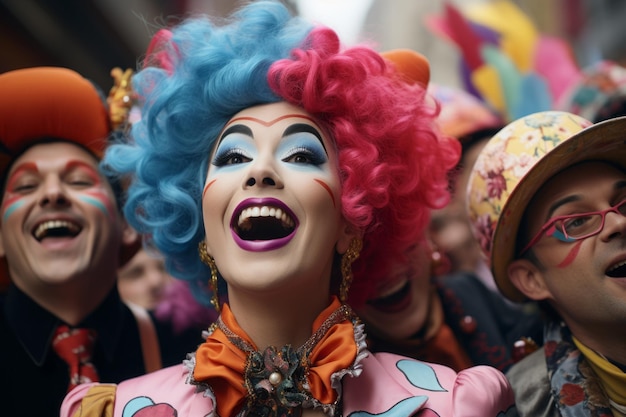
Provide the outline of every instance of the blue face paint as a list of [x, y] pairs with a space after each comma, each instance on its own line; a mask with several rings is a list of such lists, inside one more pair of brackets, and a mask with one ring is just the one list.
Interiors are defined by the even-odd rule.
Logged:
[[90, 204], [94, 206], [103, 212], [107, 217], [111, 215], [105, 204], [99, 199], [98, 198], [84, 195], [77, 197], [82, 201], [86, 203]]
[[251, 137], [241, 133], [232, 133], [223, 137], [216, 151], [211, 163], [217, 168], [216, 171], [225, 170], [233, 171], [238, 169], [255, 158], [258, 152], [255, 146], [254, 141]]
[[285, 137], [278, 146], [277, 153], [279, 159], [284, 162], [295, 168], [303, 170], [319, 170], [322, 166], [328, 162], [328, 156], [322, 143], [319, 138], [312, 134], [307, 132], [298, 132]]
[[25, 204], [23, 200], [19, 200], [15, 202], [9, 205], [9, 206], [5, 211], [3, 217], [3, 222], [6, 222], [8, 218], [14, 211], [18, 209]]
[[551, 236], [563, 242], [569, 243], [572, 242], [576, 241], [578, 239], [568, 237], [566, 236], [558, 229], [553, 224], [546, 232], [546, 236]]
[[[276, 159], [288, 164], [293, 168], [301, 170], [319, 170], [321, 166], [328, 162], [328, 156], [319, 135], [309, 131], [313, 129], [309, 125], [298, 124], [292, 126], [305, 126], [309, 129], [303, 131], [295, 130], [291, 133], [287, 133], [280, 141], [275, 153]], [[254, 160], [259, 153], [251, 131], [246, 131], [245, 127], [239, 125], [229, 133], [228, 130], [219, 143], [211, 163], [216, 167], [216, 172], [225, 170], [233, 171]]]

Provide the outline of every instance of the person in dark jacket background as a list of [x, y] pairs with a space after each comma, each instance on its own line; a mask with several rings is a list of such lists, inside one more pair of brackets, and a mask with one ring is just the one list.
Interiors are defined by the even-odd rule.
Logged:
[[[115, 382], [182, 361], [184, 353], [196, 349], [192, 340], [180, 335], [175, 337], [169, 326], [157, 322], [142, 308], [126, 305], [121, 300], [116, 289], [117, 269], [135, 253], [139, 246], [136, 234], [127, 225], [119, 209], [122, 190], [121, 185], [110, 181], [99, 171], [99, 160], [113, 131], [108, 105], [96, 85], [72, 70], [54, 67], [37, 67], [11, 71], [0, 75], [0, 171], [2, 179], [2, 208], [0, 220], [0, 274], [8, 285], [0, 298], [0, 394], [4, 415], [58, 416], [61, 402], [68, 390], [76, 384], [96, 379], [105, 382]], [[90, 357], [81, 353], [87, 344], [72, 348], [82, 356], [72, 367], [64, 361], [63, 344], [82, 334], [94, 348]]]

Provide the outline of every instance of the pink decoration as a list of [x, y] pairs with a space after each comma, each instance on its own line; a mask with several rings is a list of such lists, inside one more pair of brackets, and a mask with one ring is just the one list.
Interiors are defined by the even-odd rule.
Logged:
[[557, 38], [542, 35], [537, 43], [535, 51], [534, 63], [535, 71], [541, 75], [546, 80], [554, 102], [558, 102], [561, 97], [571, 86], [580, 81], [582, 77], [582, 73], [575, 61], [570, 48], [566, 42]]
[[165, 322], [170, 321], [175, 332], [179, 333], [187, 329], [194, 327], [207, 327], [217, 319], [217, 312], [211, 307], [205, 306], [195, 299], [189, 287], [189, 282], [176, 279], [166, 289], [163, 301], [161, 301], [154, 311], [155, 317], [159, 320]]

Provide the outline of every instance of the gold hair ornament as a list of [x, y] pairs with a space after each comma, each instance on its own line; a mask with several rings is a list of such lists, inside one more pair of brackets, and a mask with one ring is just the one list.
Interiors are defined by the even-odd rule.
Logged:
[[198, 246], [199, 256], [201, 261], [210, 268], [211, 272], [211, 277], [209, 282], [209, 286], [212, 293], [211, 299], [211, 303], [217, 312], [220, 313], [221, 310], [220, 307], [218, 295], [218, 273], [216, 264], [214, 258], [208, 253], [206, 244], [203, 240]]
[[340, 300], [343, 304], [347, 301], [348, 292], [353, 280], [352, 264], [359, 256], [362, 249], [363, 241], [359, 238], [353, 238], [349, 247], [342, 257], [341, 265], [342, 281], [340, 285]]
[[109, 114], [112, 130], [116, 130], [120, 128], [125, 128], [128, 122], [130, 111], [134, 103], [135, 99], [131, 83], [131, 78], [133, 74], [133, 69], [127, 69], [123, 72], [121, 68], [117, 67], [112, 69], [110, 74], [114, 80], [114, 85], [110, 90], [107, 99], [107, 103], [109, 107]]

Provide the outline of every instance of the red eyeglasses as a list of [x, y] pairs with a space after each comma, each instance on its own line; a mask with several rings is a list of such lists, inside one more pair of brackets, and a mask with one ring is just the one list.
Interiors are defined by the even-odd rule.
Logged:
[[522, 251], [522, 255], [538, 242], [543, 236], [551, 236], [563, 242], [572, 242], [590, 237], [597, 234], [603, 229], [605, 221], [605, 217], [607, 213], [612, 212], [626, 216], [626, 199], [621, 201], [617, 204], [605, 210], [600, 211], [577, 214], [554, 217], [546, 222], [539, 231]]

